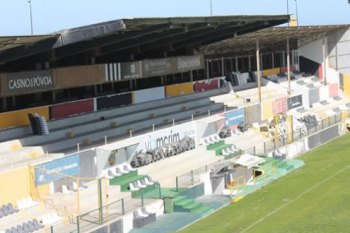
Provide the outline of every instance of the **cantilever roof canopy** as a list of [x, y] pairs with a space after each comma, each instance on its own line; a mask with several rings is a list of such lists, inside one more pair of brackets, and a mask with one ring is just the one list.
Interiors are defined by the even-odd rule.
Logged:
[[[105, 62], [117, 58], [121, 61], [126, 61], [132, 59], [137, 59], [152, 58], [176, 55], [184, 55], [193, 54], [193, 50], [198, 50], [201, 46], [206, 45], [229, 38], [258, 30], [285, 23], [290, 19], [288, 15], [267, 16], [254, 15], [250, 16], [228, 16], [204, 17], [149, 18], [122, 19], [65, 30], [56, 33], [52, 35], [33, 37], [22, 37], [23, 45], [18, 43], [14, 47], [15, 39], [21, 37], [5, 37], [1, 38], [0, 61], [0, 66], [12, 62], [18, 61], [34, 63], [47, 61], [54, 62], [66, 59], [70, 62], [84, 58], [94, 57], [101, 60], [97, 62]], [[129, 58], [132, 53], [133, 58]], [[74, 57], [79, 59], [72, 59]]]
[[202, 47], [201, 51], [208, 56], [229, 55], [237, 55], [254, 54], [256, 50], [256, 41], [259, 40], [260, 52], [268, 51], [266, 52], [284, 50], [286, 49], [286, 39], [289, 38], [291, 49], [297, 49], [299, 40], [299, 46], [316, 39], [321, 38], [329, 32], [345, 30], [349, 28], [349, 25], [335, 25], [333, 26], [309, 26], [287, 27], [275, 27], [263, 29], [258, 31], [246, 34], [225, 40]]

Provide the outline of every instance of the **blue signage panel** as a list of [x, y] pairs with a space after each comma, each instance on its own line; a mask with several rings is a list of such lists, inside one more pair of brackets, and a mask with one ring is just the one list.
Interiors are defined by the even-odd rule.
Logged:
[[36, 186], [38, 186], [50, 183], [64, 178], [64, 176], [62, 175], [66, 175], [73, 176], [79, 174], [80, 170], [80, 156], [78, 155], [75, 155], [63, 158], [62, 158], [45, 163], [36, 166], [35, 171], [35, 182]]
[[242, 122], [245, 122], [245, 116], [244, 109], [242, 108], [228, 112], [225, 113], [224, 116], [226, 119], [226, 126], [233, 126], [238, 124]]

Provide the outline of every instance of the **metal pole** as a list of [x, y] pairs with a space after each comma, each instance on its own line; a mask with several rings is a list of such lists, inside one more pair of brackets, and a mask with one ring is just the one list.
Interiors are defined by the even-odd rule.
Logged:
[[288, 93], [290, 96], [291, 92], [291, 86], [290, 81], [291, 77], [290, 70], [290, 56], [289, 41], [289, 37], [287, 37], [287, 66], [288, 82]]
[[175, 119], [173, 117], [173, 126], [175, 126]]
[[287, 0], [287, 13], [289, 16], [289, 1]]
[[105, 146], [107, 143], [107, 136], [104, 137], [105, 141]]
[[213, 14], [213, 9], [212, 0], [210, 0], [210, 16], [214, 15]]
[[31, 0], [28, 0], [30, 11], [30, 17], [31, 31], [31, 35], [33, 35], [33, 26], [32, 13], [32, 9]]
[[257, 62], [256, 60], [257, 64], [258, 82], [258, 91], [259, 103], [261, 103], [261, 82], [260, 65], [260, 52], [259, 41], [257, 38], [256, 43], [256, 56]]
[[298, 27], [299, 23], [299, 17], [298, 14], [299, 16], [298, 11], [298, 7], [297, 0], [295, 0], [296, 6], [296, 14], [297, 24]]
[[152, 124], [152, 129], [154, 133], [155, 130], [155, 126], [156, 125]]
[[78, 141], [77, 146], [77, 150], [79, 153], [80, 149], [80, 145]]

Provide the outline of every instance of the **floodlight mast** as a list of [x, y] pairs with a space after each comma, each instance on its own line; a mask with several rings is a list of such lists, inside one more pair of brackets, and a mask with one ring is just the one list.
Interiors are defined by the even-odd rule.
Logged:
[[31, 0], [28, 0], [30, 13], [30, 19], [31, 31], [31, 35], [33, 35], [33, 24], [32, 11], [32, 7]]

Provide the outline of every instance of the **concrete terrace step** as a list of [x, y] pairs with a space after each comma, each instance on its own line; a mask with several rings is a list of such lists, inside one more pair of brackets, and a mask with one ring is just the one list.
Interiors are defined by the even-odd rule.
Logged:
[[183, 200], [187, 199], [187, 197], [185, 196], [177, 196], [173, 199], [174, 203], [181, 202]]
[[189, 205], [194, 203], [194, 200], [190, 199], [183, 199], [183, 200], [176, 202], [175, 201], [175, 205], [180, 206], [182, 206], [184, 208]]

